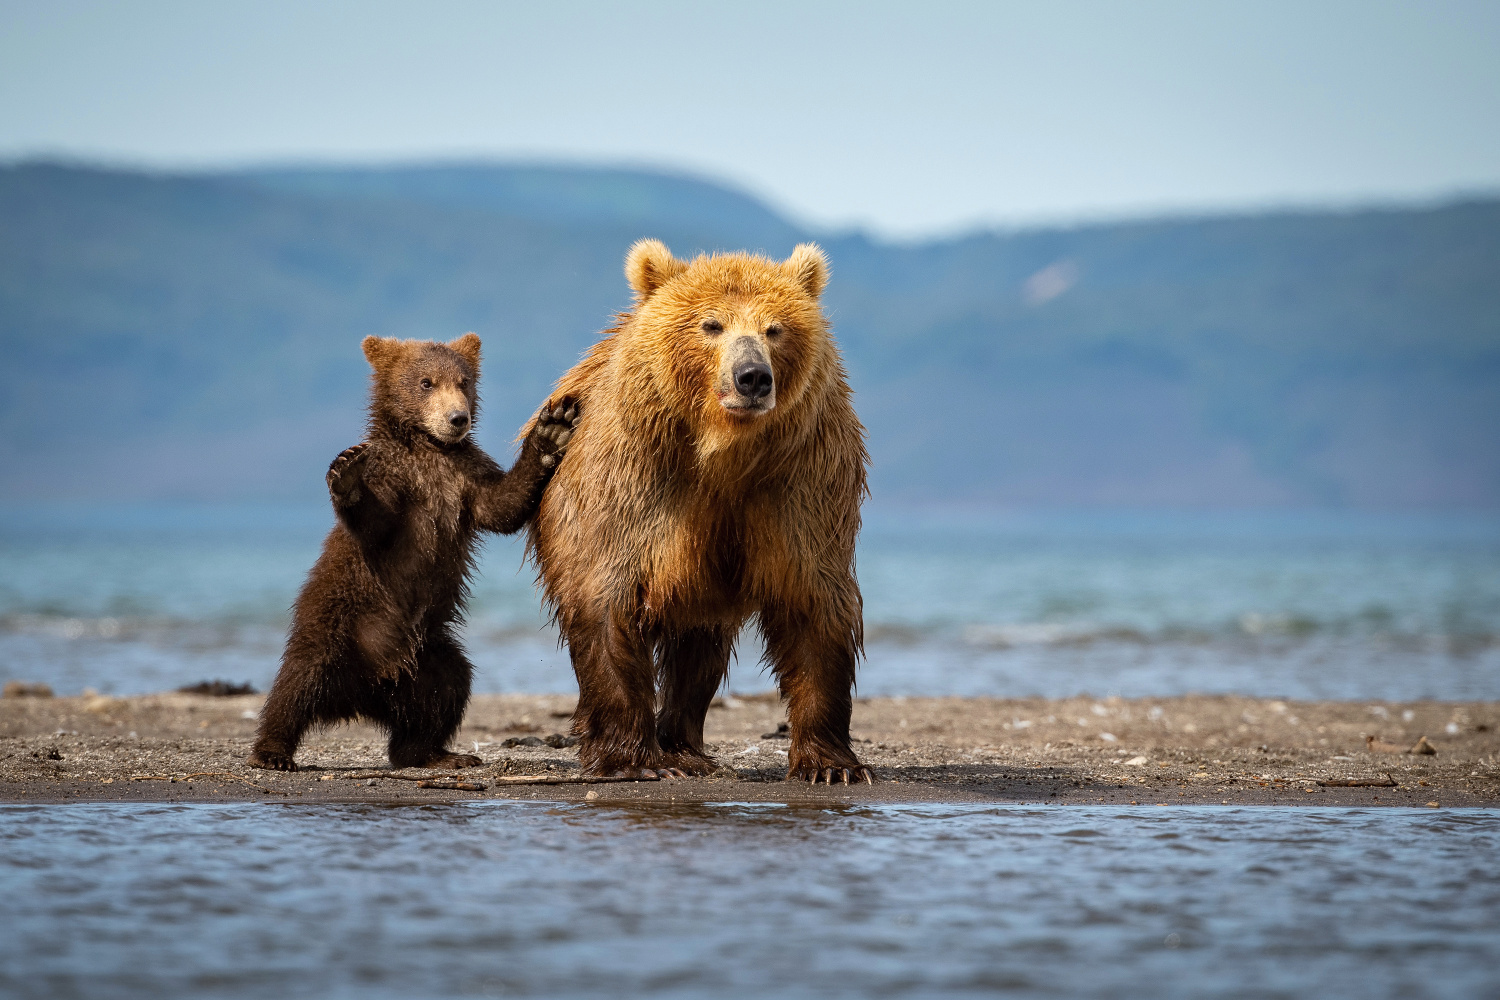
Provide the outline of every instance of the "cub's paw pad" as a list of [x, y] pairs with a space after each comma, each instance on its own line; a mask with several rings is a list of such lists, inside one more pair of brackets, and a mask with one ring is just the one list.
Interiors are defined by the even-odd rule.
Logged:
[[[539, 447], [544, 451], [543, 465], [548, 468], [554, 467], [556, 456], [561, 456], [566, 450], [581, 417], [581, 410], [578, 403], [570, 398], [565, 398], [554, 405], [544, 405], [537, 415], [533, 433]], [[546, 461], [550, 456], [555, 460], [551, 464]]]
[[254, 751], [247, 760], [247, 764], [252, 767], [270, 770], [290, 772], [295, 772], [300, 769], [291, 756], [278, 753], [262, 751]]
[[344, 450], [332, 461], [325, 480], [330, 491], [339, 494], [350, 494], [350, 500], [358, 500], [359, 477], [361, 469], [368, 456], [369, 443], [362, 443]]

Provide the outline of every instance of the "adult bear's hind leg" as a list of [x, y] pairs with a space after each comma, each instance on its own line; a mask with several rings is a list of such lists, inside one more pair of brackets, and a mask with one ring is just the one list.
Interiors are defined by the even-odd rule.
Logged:
[[658, 673], [661, 707], [657, 717], [657, 732], [659, 744], [669, 764], [689, 774], [711, 774], [718, 765], [704, 750], [703, 727], [709, 705], [727, 673], [732, 644], [727, 629], [698, 628], [682, 631], [660, 642]]

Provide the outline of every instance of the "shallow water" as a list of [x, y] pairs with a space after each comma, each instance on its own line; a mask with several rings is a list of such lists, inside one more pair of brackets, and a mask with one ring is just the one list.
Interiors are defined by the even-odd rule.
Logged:
[[[865, 600], [868, 657], [858, 682], [865, 695], [1162, 696], [1197, 691], [1281, 697], [1403, 700], [1500, 698], [1500, 519], [1313, 515], [871, 515], [860, 542], [859, 569]], [[0, 672], [74, 694], [86, 686], [119, 694], [153, 691], [215, 677], [267, 686], [274, 675], [290, 606], [330, 520], [326, 508], [138, 507], [7, 510], [0, 519]], [[493, 540], [474, 583], [467, 636], [479, 691], [572, 691], [573, 675], [541, 608], [518, 539]], [[753, 636], [743, 642], [729, 684], [738, 691], [769, 687]]]
[[981, 995], [1139, 997], [1477, 997], [1500, 995], [1500, 812], [1249, 808], [894, 806], [825, 808], [760, 805], [612, 806], [489, 801], [442, 806], [93, 805], [0, 808], [0, 994], [17, 997], [880, 996]]

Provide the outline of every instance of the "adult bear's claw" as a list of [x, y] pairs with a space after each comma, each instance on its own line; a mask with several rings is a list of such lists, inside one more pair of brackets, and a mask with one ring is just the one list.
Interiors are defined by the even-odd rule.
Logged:
[[787, 775], [787, 780], [802, 779], [813, 785], [823, 783], [832, 786], [836, 780], [846, 786], [860, 783], [875, 784], [873, 774], [869, 768], [863, 765], [857, 764], [851, 767], [811, 767], [792, 769]]

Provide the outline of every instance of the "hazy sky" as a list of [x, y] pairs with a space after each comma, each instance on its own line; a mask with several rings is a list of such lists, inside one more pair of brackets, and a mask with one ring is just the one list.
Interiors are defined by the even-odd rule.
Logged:
[[55, 154], [174, 168], [289, 160], [367, 162], [485, 157], [666, 166], [731, 181], [813, 226], [863, 226], [888, 235], [930, 234], [961, 227], [1185, 210], [1433, 198], [1461, 191], [1500, 189], [1500, 2], [1247, 2], [735, 3], [206, 2], [0, 2], [0, 158]]

